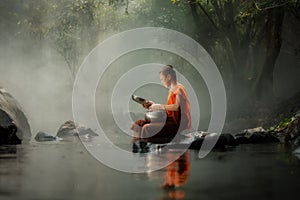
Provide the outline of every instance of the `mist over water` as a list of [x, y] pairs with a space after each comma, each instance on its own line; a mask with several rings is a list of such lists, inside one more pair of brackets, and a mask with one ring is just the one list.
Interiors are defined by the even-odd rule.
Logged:
[[[0, 70], [0, 85], [13, 95], [17, 99], [26, 115], [31, 126], [33, 137], [38, 131], [42, 131], [55, 134], [61, 124], [70, 119], [73, 119], [72, 112], [72, 97], [73, 81], [71, 73], [63, 58], [48, 44], [43, 42], [39, 43], [29, 40], [25, 41], [19, 40], [12, 43], [1, 45], [0, 54], [1, 65]], [[122, 57], [115, 61], [108, 69], [99, 82], [96, 94], [96, 106], [99, 123], [106, 126], [108, 130], [113, 128], [114, 123], [111, 114], [110, 103], [113, 89], [119, 78], [130, 69], [140, 64], [155, 62], [165, 64], [173, 64], [182, 73], [186, 75], [185, 68], [191, 68], [191, 66], [183, 60], [169, 53], [156, 50], [145, 50], [138, 52], [138, 51]], [[161, 85], [146, 85], [132, 92], [150, 99], [158, 103], [165, 103], [167, 98], [168, 90]], [[196, 94], [201, 94], [202, 116], [208, 118], [209, 116], [209, 107], [204, 106], [210, 103], [209, 98], [205, 84], [199, 75], [187, 77], [196, 90]], [[133, 102], [129, 101], [130, 107], [129, 111], [143, 117], [144, 109], [139, 105]], [[147, 76], [147, 74], [141, 74], [141, 76]], [[159, 77], [159, 71], [156, 76]]]
[[72, 119], [71, 100], [71, 96], [73, 81], [70, 73], [63, 59], [51, 47], [46, 44], [36, 42], [28, 40], [15, 40], [8, 43], [1, 44], [0, 51], [0, 86], [4, 88], [15, 97], [21, 106], [31, 126], [33, 136], [39, 131], [43, 131], [51, 133], [56, 133], [60, 125], [67, 120]]
[[[27, 40], [14, 40], [7, 42], [1, 41], [0, 54], [0, 86], [3, 87], [15, 97], [20, 104], [28, 119], [31, 126], [33, 137], [39, 131], [43, 131], [51, 133], [56, 133], [60, 125], [66, 121], [73, 118], [72, 113], [72, 97], [73, 81], [72, 76], [63, 58], [49, 45], [45, 43]], [[131, 53], [120, 58], [113, 63], [105, 73], [102, 80], [100, 80], [96, 94], [96, 107], [99, 121], [108, 129], [112, 127], [113, 123], [113, 119], [109, 117], [111, 112], [109, 106], [103, 106], [103, 101], [110, 101], [112, 89], [114, 85], [122, 75], [132, 68], [143, 63], [159, 62], [167, 64], [171, 63], [183, 73], [186, 72], [180, 67], [190, 65], [175, 56], [165, 52], [150, 50], [143, 50], [145, 51]], [[299, 72], [294, 65], [284, 67], [284, 54], [279, 59], [280, 63], [276, 67], [274, 74], [274, 88], [278, 96], [284, 97], [288, 97], [297, 92], [299, 88], [295, 83], [297, 80], [296, 76]], [[200, 130], [206, 130], [210, 114], [210, 101], [205, 84], [199, 76], [191, 77], [190, 75], [189, 79], [195, 88], [200, 102], [201, 115]], [[164, 103], [167, 92], [163, 88], [147, 86], [143, 86], [135, 92], [140, 95], [160, 103]], [[130, 111], [139, 115], [145, 111], [140, 106], [132, 102], [125, 102], [130, 104]], [[293, 75], [289, 74], [294, 71]]]

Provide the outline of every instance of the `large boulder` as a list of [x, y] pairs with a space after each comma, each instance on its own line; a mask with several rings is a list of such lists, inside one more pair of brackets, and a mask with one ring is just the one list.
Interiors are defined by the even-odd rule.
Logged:
[[98, 136], [98, 134], [93, 131], [89, 128], [85, 127], [86, 126], [76, 124], [74, 121], [68, 120], [70, 121], [67, 121], [59, 127], [56, 136], [52, 135], [52, 134], [40, 131], [36, 134], [35, 139], [35, 140], [39, 142], [52, 141], [62, 141], [60, 140], [68, 141], [72, 141], [76, 138], [78, 138], [75, 136], [84, 136], [85, 138], [89, 138], [94, 136]]
[[0, 140], [0, 144], [18, 144], [22, 142], [20, 141], [29, 141], [31, 136], [31, 131], [30, 126], [27, 119], [25, 115], [21, 109], [21, 107], [17, 101], [6, 91], [2, 88], [0, 88], [0, 134], [1, 139]]

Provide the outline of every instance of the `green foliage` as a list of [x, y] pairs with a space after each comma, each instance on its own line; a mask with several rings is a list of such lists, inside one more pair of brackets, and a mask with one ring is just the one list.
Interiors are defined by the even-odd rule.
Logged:
[[128, 12], [133, 16], [131, 22], [135, 24], [135, 26], [150, 26], [163, 27], [178, 30], [184, 32], [189, 29], [193, 29], [193, 23], [188, 23], [188, 20], [192, 20], [188, 5], [185, 3], [173, 5], [170, 1], [152, 0], [136, 0], [130, 3], [132, 9]]
[[271, 127], [266, 131], [271, 132], [280, 132], [288, 130], [288, 128], [289, 128], [294, 124], [295, 120], [297, 120], [297, 118], [296, 118], [294, 116], [286, 118], [280, 122], [276, 125]]
[[287, 118], [282, 121], [278, 124], [276, 128], [281, 129], [286, 127], [292, 123], [296, 118], [294, 117], [289, 117], [291, 118]]
[[171, 0], [172, 3], [175, 4], [180, 2], [180, 0]]

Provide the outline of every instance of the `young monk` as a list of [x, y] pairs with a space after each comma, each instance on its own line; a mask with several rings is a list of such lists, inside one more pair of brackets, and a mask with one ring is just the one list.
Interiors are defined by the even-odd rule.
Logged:
[[165, 122], [151, 122], [144, 120], [139, 120], [134, 123], [131, 128], [134, 132], [134, 137], [133, 142], [140, 140], [151, 142], [154, 141], [157, 143], [163, 143], [168, 142], [172, 140], [176, 134], [184, 130], [190, 129], [191, 125], [190, 105], [185, 87], [181, 84], [177, 82], [176, 73], [172, 65], [167, 65], [162, 68], [159, 75], [161, 82], [166, 88], [169, 88], [169, 94], [167, 104], [156, 104], [152, 102], [148, 102], [142, 106], [146, 107], [153, 111], [165, 110], [167, 117]]

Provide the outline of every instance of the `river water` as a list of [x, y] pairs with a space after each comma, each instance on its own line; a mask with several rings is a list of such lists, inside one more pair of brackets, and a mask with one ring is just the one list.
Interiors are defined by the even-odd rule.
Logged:
[[[88, 152], [79, 140], [69, 142], [45, 142], [41, 143], [35, 142], [14, 146], [0, 146], [0, 200], [13, 199], [34, 199], [38, 200], [47, 199], [125, 199], [141, 199], [145, 200], [166, 199], [291, 199], [299, 197], [300, 175], [300, 162], [296, 156], [291, 153], [292, 149], [281, 144], [248, 144], [230, 148], [225, 151], [213, 150], [205, 158], [199, 159], [197, 151], [192, 150], [185, 153], [175, 162], [167, 167], [157, 171], [137, 174], [120, 172], [103, 165]], [[160, 152], [172, 157], [177, 151]], [[140, 156], [148, 156], [144, 154]]]

